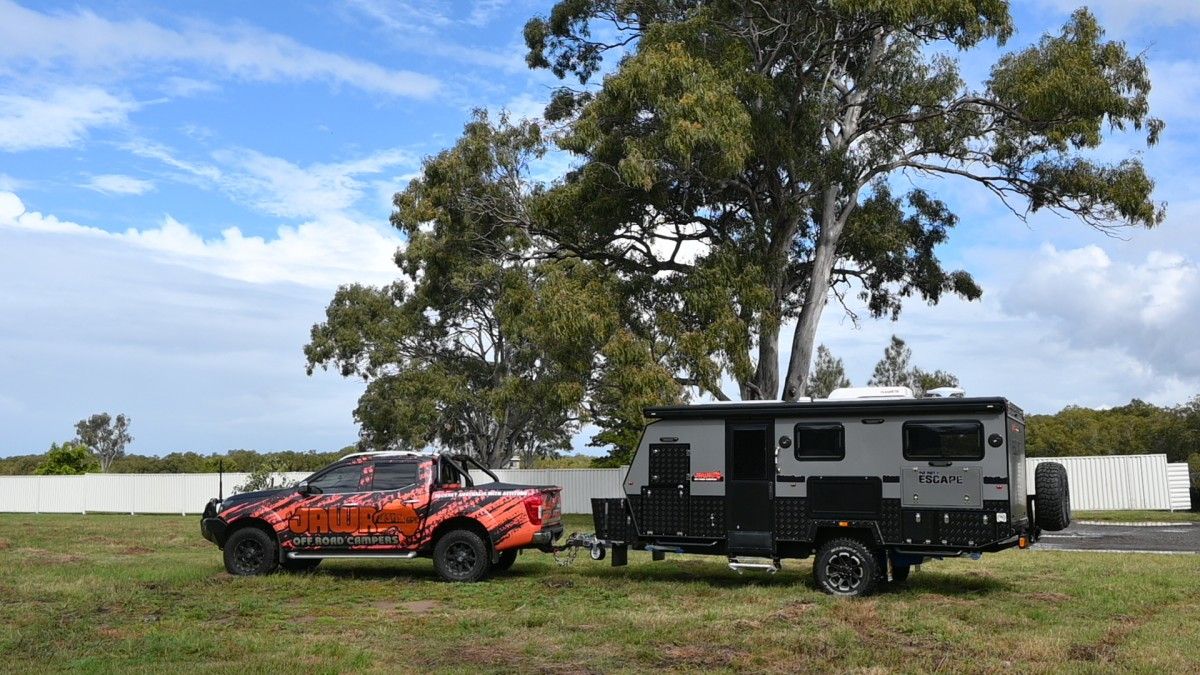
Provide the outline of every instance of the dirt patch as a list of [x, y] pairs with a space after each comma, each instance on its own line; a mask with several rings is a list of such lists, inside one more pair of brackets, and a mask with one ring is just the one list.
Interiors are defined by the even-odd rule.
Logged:
[[85, 560], [84, 556], [71, 554], [59, 553], [43, 549], [35, 548], [19, 548], [13, 552], [32, 558], [36, 558], [38, 562], [58, 565], [76, 563]]
[[1125, 615], [1118, 615], [1113, 619], [1115, 623], [1097, 643], [1072, 645], [1068, 650], [1068, 654], [1071, 659], [1090, 662], [1109, 663], [1116, 659], [1121, 645], [1130, 634], [1146, 621], [1149, 617], [1136, 618]]
[[11, 544], [7, 539], [0, 538], [0, 550], [5, 550], [9, 548]]
[[121, 551], [122, 554], [137, 555], [152, 553], [153, 549], [138, 545], [126, 546]]
[[1031, 599], [1050, 603], [1057, 604], [1070, 600], [1070, 596], [1062, 593], [1052, 592], [1035, 592], [1025, 596]]
[[669, 646], [663, 651], [664, 657], [661, 663], [680, 670], [705, 670], [731, 667], [736, 660], [745, 654], [729, 647], [719, 647], [699, 645], [683, 645], [681, 646]]

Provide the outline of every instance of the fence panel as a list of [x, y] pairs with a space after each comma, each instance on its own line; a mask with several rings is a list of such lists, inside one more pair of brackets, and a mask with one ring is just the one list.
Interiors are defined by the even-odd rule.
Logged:
[[1190, 489], [1190, 478], [1189, 467], [1187, 463], [1173, 463], [1167, 465], [1168, 486], [1169, 492], [1170, 509], [1186, 511], [1192, 508]]
[[[91, 474], [84, 476], [0, 476], [0, 512], [59, 513], [101, 512], [198, 514], [210, 498], [218, 495], [218, 474]], [[1187, 473], [1185, 465], [1171, 466], [1169, 482], [1165, 455], [1128, 456], [1048, 458], [1029, 458], [1027, 466], [1030, 491], [1036, 465], [1042, 461], [1058, 461], [1066, 467], [1071, 485], [1072, 507], [1081, 510], [1140, 509], [1159, 510], [1188, 508]], [[626, 468], [610, 469], [520, 469], [495, 471], [502, 482], [531, 485], [557, 485], [563, 487], [564, 513], [588, 514], [592, 497], [622, 497], [622, 483]], [[249, 477], [247, 473], [224, 474], [224, 494], [228, 495]], [[303, 471], [283, 474], [288, 481], [297, 481], [309, 475]], [[488, 480], [483, 474], [473, 474], [480, 484]]]
[[1035, 490], [1033, 479], [1036, 465], [1044, 461], [1058, 462], [1066, 468], [1070, 488], [1072, 508], [1076, 510], [1128, 510], [1132, 509], [1165, 510], [1170, 508], [1166, 456], [1162, 454], [1146, 455], [1097, 456], [1085, 457], [1027, 458], [1028, 491], [1032, 494]]

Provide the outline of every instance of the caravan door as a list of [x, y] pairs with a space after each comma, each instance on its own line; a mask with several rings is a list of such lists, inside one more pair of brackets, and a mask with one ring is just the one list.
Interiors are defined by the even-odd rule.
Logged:
[[773, 420], [730, 422], [726, 423], [726, 465], [727, 469], [726, 504], [727, 541], [730, 556], [741, 554], [748, 555], [774, 556], [773, 537], [774, 521], [772, 504], [775, 468], [774, 446], [772, 440]]

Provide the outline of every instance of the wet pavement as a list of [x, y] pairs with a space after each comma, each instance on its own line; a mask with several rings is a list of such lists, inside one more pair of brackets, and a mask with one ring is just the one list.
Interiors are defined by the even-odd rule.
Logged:
[[1200, 553], [1200, 525], [1188, 523], [1174, 523], [1157, 525], [1083, 524], [1075, 523], [1065, 530], [1058, 532], [1045, 532], [1032, 550], [1052, 550], [1173, 553]]

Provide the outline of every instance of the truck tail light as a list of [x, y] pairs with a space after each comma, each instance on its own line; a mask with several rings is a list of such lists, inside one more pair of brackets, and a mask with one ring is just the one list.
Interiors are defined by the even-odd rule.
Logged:
[[544, 497], [540, 493], [527, 496], [523, 501], [529, 521], [534, 525], [541, 525], [543, 520]]

